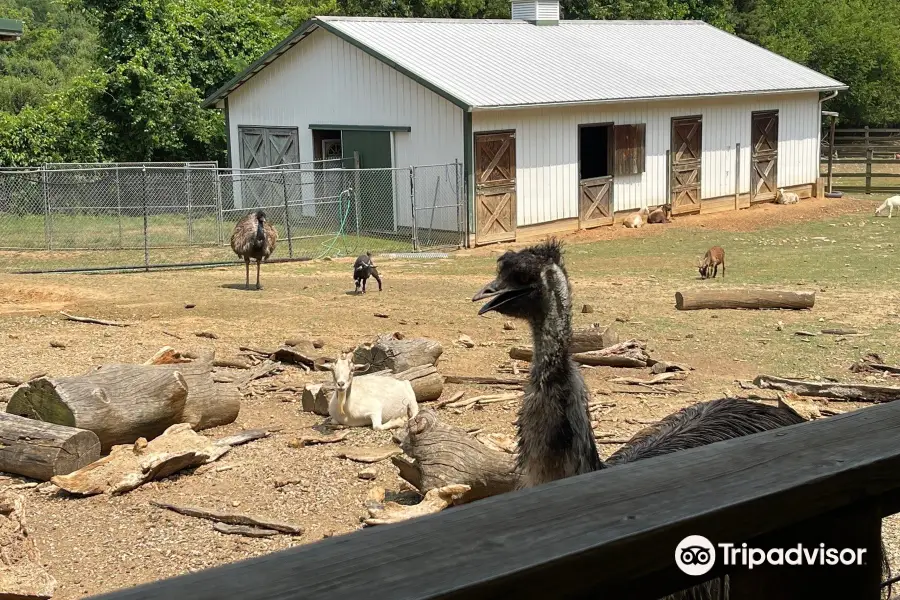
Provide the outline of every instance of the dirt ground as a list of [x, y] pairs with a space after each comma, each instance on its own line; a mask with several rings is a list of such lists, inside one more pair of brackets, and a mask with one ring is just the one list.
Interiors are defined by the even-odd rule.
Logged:
[[[615, 405], [595, 413], [598, 440], [626, 438], [643, 427], [642, 421], [657, 419], [694, 402], [741, 392], [735, 381], [761, 374], [858, 378], [846, 368], [868, 350], [877, 351], [894, 364], [900, 363], [898, 268], [894, 246], [900, 221], [872, 218], [873, 200], [806, 200], [795, 206], [764, 205], [740, 212], [679, 218], [673, 224], [639, 229], [603, 228], [566, 237], [568, 266], [575, 296], [575, 326], [616, 322], [621, 337], [646, 340], [652, 356], [693, 366], [681, 394], [638, 393], [607, 381], [621, 375], [647, 376], [646, 370], [598, 368], [582, 371], [595, 398]], [[446, 260], [379, 260], [385, 291], [353, 296], [348, 259], [262, 266], [263, 291], [243, 290], [243, 267], [125, 274], [21, 276], [7, 275], [0, 281], [0, 375], [23, 378], [41, 371], [57, 376], [79, 374], [98, 364], [144, 361], [166, 344], [183, 351], [214, 347], [219, 357], [235, 357], [239, 346], [274, 348], [289, 337], [321, 337], [329, 354], [372, 339], [377, 333], [399, 331], [440, 341], [445, 349], [438, 366], [442, 374], [497, 376], [510, 346], [531, 343], [525, 323], [505, 331], [500, 315], [479, 317], [470, 296], [493, 277], [496, 256], [510, 245], [455, 252]], [[390, 444], [390, 433], [355, 428], [341, 444], [290, 448], [287, 442], [323, 422], [323, 418], [301, 411], [300, 395], [273, 390], [327, 379], [328, 373], [308, 373], [288, 365], [282, 374], [255, 382], [235, 424], [204, 432], [214, 438], [249, 428], [282, 427], [274, 436], [233, 449], [215, 468], [202, 474], [185, 472], [118, 497], [98, 496], [81, 499], [25, 489], [29, 526], [50, 572], [60, 582], [56, 600], [78, 598], [263, 554], [359, 529], [367, 492], [377, 485], [396, 492], [401, 482], [389, 460], [376, 464], [377, 480], [360, 480], [361, 465], [334, 456], [348, 446]], [[675, 290], [722, 285], [722, 280], [698, 281], [694, 261], [713, 242], [726, 247], [729, 285], [761, 284], [817, 290], [816, 308], [807, 312], [705, 311], [678, 313], [671, 302]], [[303, 536], [254, 539], [214, 533], [211, 523], [152, 508], [150, 500], [236, 511], [304, 526]], [[461, 411], [440, 409], [441, 418], [460, 427], [513, 435], [516, 401]], [[795, 330], [847, 325], [867, 332], [865, 337], [797, 339]], [[134, 323], [124, 329], [64, 321], [57, 311]], [[900, 551], [893, 518], [886, 521], [886, 539], [893, 559]], [[499, 391], [489, 387], [445, 385], [444, 397], [462, 389], [469, 395]], [[0, 490], [26, 480], [0, 476]], [[275, 488], [275, 479], [298, 478], [301, 483]], [[472, 349], [455, 342], [464, 333], [477, 343]], [[199, 330], [217, 333], [217, 340], [196, 337]], [[604, 457], [619, 446], [602, 443]], [[580, 312], [585, 302], [594, 305], [593, 313]], [[841, 403], [841, 411], [862, 406]]]

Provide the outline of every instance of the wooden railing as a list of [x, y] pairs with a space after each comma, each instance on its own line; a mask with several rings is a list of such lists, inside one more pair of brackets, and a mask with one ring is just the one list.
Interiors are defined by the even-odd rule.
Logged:
[[[824, 419], [666, 455], [483, 500], [396, 525], [376, 527], [264, 556], [97, 597], [106, 600], [221, 600], [225, 599], [396, 600], [516, 598], [581, 598], [652, 599], [699, 583], [703, 578], [730, 574], [732, 600], [806, 598], [873, 600], [879, 597], [881, 518], [900, 511], [900, 403], [875, 406]], [[867, 549], [863, 566], [799, 566], [731, 567], [723, 565], [718, 547], [715, 568], [703, 577], [689, 577], [676, 568], [674, 557], [676, 545], [688, 535], [702, 535], [713, 541], [761, 548], [806, 546]]]

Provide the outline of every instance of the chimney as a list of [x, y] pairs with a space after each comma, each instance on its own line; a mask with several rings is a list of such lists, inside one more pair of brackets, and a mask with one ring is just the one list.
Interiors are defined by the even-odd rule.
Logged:
[[536, 25], [558, 25], [560, 18], [560, 6], [558, 0], [511, 0], [511, 16], [513, 20], [524, 20]]

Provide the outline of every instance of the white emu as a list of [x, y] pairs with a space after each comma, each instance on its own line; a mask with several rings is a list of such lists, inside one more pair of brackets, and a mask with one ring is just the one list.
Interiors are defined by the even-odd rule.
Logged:
[[351, 353], [341, 353], [335, 362], [325, 365], [332, 372], [336, 389], [329, 402], [329, 414], [334, 421], [344, 426], [370, 426], [377, 431], [399, 427], [418, 414], [418, 407], [411, 383], [388, 376], [374, 375], [361, 376], [354, 378], [354, 372], [366, 369], [366, 367], [353, 364]]
[[779, 188], [776, 198], [776, 203], [781, 204], [795, 204], [799, 202], [799, 197], [796, 193], [790, 192], [785, 192], [783, 188]]
[[900, 195], [896, 195], [886, 199], [875, 211], [875, 215], [878, 216], [884, 215], [883, 214], [886, 209], [888, 212], [888, 218], [892, 218], [892, 213], [894, 208], [900, 209]]

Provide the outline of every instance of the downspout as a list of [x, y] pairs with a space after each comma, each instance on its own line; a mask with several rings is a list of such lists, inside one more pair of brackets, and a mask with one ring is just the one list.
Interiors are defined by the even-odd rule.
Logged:
[[[833, 99], [838, 96], [839, 92], [838, 90], [835, 90], [828, 95], [827, 95], [819, 99], [818, 103], [819, 105], [819, 115], [821, 118], [822, 111], [822, 107], [823, 103], [829, 100]], [[817, 156], [821, 157], [821, 135], [819, 141], [819, 145], [818, 152]]]
[[[816, 163], [817, 183], [816, 187], [817, 194], [821, 194], [818, 189], [818, 182], [821, 178], [821, 165], [820, 167], [822, 139], [820, 134], [818, 145]], [[834, 140], [832, 135], [829, 141], [829, 160], [828, 193], [831, 193], [831, 174], [830, 169], [832, 162], [832, 158], [834, 150], [833, 147]], [[819, 113], [821, 123], [822, 109], [823, 102], [833, 99], [838, 96], [840, 90], [834, 90], [833, 92], [819, 99]], [[830, 129], [833, 133], [834, 118], [832, 116], [832, 123]]]

